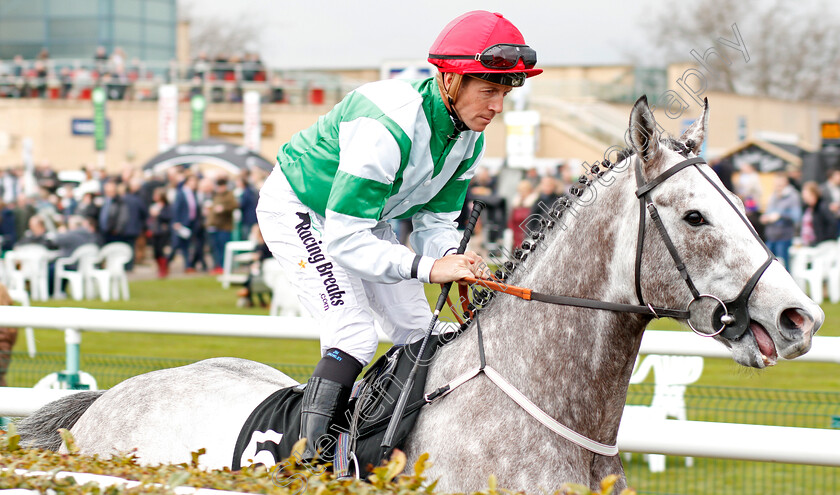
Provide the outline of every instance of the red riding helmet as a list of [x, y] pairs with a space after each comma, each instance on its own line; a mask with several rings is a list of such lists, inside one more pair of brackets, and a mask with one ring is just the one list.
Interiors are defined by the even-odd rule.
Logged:
[[524, 38], [517, 28], [500, 14], [483, 11], [471, 11], [456, 18], [445, 27], [430, 48], [428, 61], [437, 67], [443, 73], [469, 74], [496, 83], [515, 87], [523, 85], [525, 78], [540, 74], [544, 70], [536, 68], [536, 52], [524, 42]]

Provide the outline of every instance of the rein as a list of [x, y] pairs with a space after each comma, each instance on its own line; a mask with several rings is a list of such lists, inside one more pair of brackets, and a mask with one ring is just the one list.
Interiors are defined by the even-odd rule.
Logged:
[[[636, 195], [639, 199], [640, 214], [635, 263], [635, 284], [639, 305], [603, 301], [580, 297], [545, 294], [526, 288], [509, 285], [497, 280], [488, 280], [465, 277], [460, 281], [518, 297], [523, 300], [594, 309], [641, 314], [658, 318], [666, 317], [685, 320], [694, 332], [705, 337], [712, 337], [720, 334], [729, 339], [739, 339], [749, 326], [748, 300], [757, 282], [774, 259], [772, 253], [759, 236], [749, 221], [737, 208], [718, 185], [696, 165], [707, 163], [700, 157], [693, 157], [678, 163], [649, 182], [645, 182], [641, 170], [641, 160], [637, 159], [635, 169], [637, 186]], [[714, 295], [700, 293], [689, 274], [649, 194], [655, 188], [680, 171], [693, 166], [715, 189], [736, 212], [768, 255], [766, 259], [750, 278], [737, 296], [726, 302]], [[641, 267], [646, 221], [648, 214], [656, 227], [681, 276], [693, 296], [684, 309], [654, 307], [644, 302], [641, 285]], [[710, 298], [718, 303], [712, 315], [712, 329], [719, 324], [720, 328], [713, 333], [699, 332], [690, 321], [692, 303], [704, 298]], [[461, 301], [465, 312], [470, 317], [473, 312], [467, 307], [468, 301], [465, 297], [465, 287], [461, 285]]]

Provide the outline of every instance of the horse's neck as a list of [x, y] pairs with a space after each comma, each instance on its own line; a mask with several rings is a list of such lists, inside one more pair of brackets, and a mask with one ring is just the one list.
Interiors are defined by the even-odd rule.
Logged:
[[[497, 370], [547, 413], [583, 434], [595, 437], [616, 431], [630, 376], [646, 320], [635, 315], [525, 301], [499, 293], [492, 304], [480, 314], [487, 364]], [[627, 184], [618, 181], [611, 187], [598, 186], [599, 198], [587, 207], [579, 207], [576, 216], [565, 219], [566, 229], [555, 227], [526, 263], [519, 267], [511, 282], [544, 293], [583, 297], [606, 301], [634, 303], [633, 248], [635, 244], [635, 225], [629, 225], [638, 216], [632, 193]], [[474, 324], [472, 329], [442, 355], [439, 369], [460, 369], [478, 364], [476, 330]], [[614, 441], [608, 438], [595, 438], [602, 441]]]

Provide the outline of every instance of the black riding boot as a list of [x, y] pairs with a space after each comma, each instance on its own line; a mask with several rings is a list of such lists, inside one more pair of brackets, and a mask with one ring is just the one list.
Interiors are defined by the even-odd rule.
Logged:
[[330, 431], [330, 427], [339, 419], [339, 415], [345, 411], [349, 400], [351, 389], [331, 380], [313, 376], [309, 380], [305, 389], [302, 404], [300, 438], [307, 438], [306, 449], [302, 460], [310, 461], [314, 458], [317, 451], [320, 460], [326, 454], [329, 459], [332, 453], [318, 451], [333, 448], [337, 439], [338, 431]]
[[307, 438], [306, 448], [302, 460], [310, 462], [318, 451], [318, 459], [326, 456], [328, 461], [333, 456], [330, 450], [335, 445], [339, 431], [330, 427], [337, 423], [344, 424], [343, 416], [348, 406], [354, 380], [362, 368], [361, 363], [348, 354], [335, 348], [329, 349], [317, 366], [305, 389], [301, 407], [301, 419], [300, 438]]

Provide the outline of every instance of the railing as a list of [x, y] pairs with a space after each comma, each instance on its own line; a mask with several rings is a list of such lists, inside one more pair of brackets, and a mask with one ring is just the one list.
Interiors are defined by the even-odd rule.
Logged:
[[[78, 377], [82, 331], [158, 333], [175, 334], [300, 339], [318, 340], [320, 334], [315, 321], [306, 317], [292, 317], [137, 311], [72, 308], [22, 307], [8, 306], [0, 308], [0, 321], [11, 327], [30, 327], [65, 330], [66, 368], [63, 378], [71, 389], [78, 385]], [[720, 343], [686, 332], [662, 331], [646, 331], [640, 349], [640, 354], [659, 354], [692, 355], [715, 358], [729, 358], [729, 353]], [[840, 362], [840, 337], [814, 337], [811, 350], [796, 361], [835, 363]], [[390, 342], [389, 338], [379, 329], [379, 341]]]
[[300, 104], [332, 104], [363, 82], [346, 80], [338, 75], [325, 72], [311, 71], [271, 70], [257, 62], [219, 63], [215, 62], [180, 64], [176, 62], [154, 61], [133, 61], [118, 65], [90, 60], [66, 59], [51, 59], [44, 61], [0, 61], [0, 98], [90, 99], [92, 88], [99, 86], [104, 87], [110, 100], [157, 100], [157, 88], [164, 83], [177, 85], [182, 101], [195, 93], [203, 94], [211, 103], [240, 102], [244, 91], [251, 90], [260, 92], [264, 102]]

